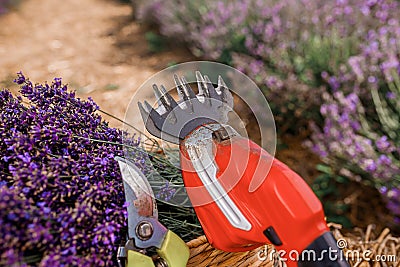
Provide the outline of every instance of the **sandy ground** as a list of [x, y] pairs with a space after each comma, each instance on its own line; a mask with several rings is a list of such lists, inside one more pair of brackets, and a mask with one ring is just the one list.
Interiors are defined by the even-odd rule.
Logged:
[[[17, 9], [5, 15], [0, 17], [0, 87], [16, 90], [12, 82], [17, 72], [21, 71], [35, 83], [51, 82], [54, 77], [62, 77], [64, 82], [69, 84], [70, 89], [76, 90], [78, 95], [85, 98], [91, 95], [101, 108], [118, 117], [123, 118], [128, 104], [136, 89], [148, 78], [155, 73], [173, 63], [188, 61], [193, 57], [181, 47], [155, 54], [149, 52], [147, 43], [144, 37], [146, 30], [132, 19], [132, 8], [128, 5], [109, 0], [69, 0], [65, 1], [51, 0], [24, 0]], [[110, 119], [112, 125], [119, 127], [119, 123]], [[151, 94], [151, 90], [146, 91]]]

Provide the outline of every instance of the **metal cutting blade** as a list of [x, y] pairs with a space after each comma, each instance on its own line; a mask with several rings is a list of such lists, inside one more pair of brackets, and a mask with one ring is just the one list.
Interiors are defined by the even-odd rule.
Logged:
[[202, 76], [200, 72], [196, 72], [196, 76], [198, 87], [198, 94], [196, 95], [184, 77], [179, 78], [177, 75], [173, 75], [176, 87], [180, 100], [176, 102], [173, 98], [162, 85], [159, 87], [154, 84], [153, 88], [158, 104], [158, 108], [153, 108], [148, 102], [138, 103], [141, 114], [147, 130], [153, 135], [166, 141], [178, 144], [191, 132], [200, 125], [211, 123], [227, 124], [228, 118], [227, 114], [233, 109], [233, 97], [222, 78], [219, 75], [218, 82], [216, 89], [213, 84], [207, 76]]

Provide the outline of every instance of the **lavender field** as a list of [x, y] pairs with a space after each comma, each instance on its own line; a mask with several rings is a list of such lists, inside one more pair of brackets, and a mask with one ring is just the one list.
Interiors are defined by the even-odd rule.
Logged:
[[138, 18], [148, 23], [157, 23], [163, 36], [176, 38], [185, 43], [196, 56], [229, 64], [245, 72], [262, 88], [272, 107], [281, 134], [288, 132], [295, 135], [305, 129], [312, 131], [304, 144], [317, 154], [324, 163], [332, 176], [344, 176], [352, 180], [377, 188], [387, 203], [387, 208], [395, 215], [394, 224], [400, 225], [400, 23], [399, 1], [374, 0], [300, 1], [295, 0], [273, 1], [250, 0], [237, 2], [225, 1], [188, 1], [188, 5], [180, 5], [174, 1], [143, 1], [137, 12]]

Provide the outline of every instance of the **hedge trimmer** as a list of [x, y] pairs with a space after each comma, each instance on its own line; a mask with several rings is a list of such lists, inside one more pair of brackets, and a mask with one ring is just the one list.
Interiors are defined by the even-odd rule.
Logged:
[[[220, 76], [216, 88], [208, 78], [196, 72], [199, 93], [196, 95], [185, 79], [174, 75], [175, 82], [180, 100], [176, 101], [163, 86], [152, 85], [159, 105], [154, 109], [148, 102], [138, 104], [147, 130], [153, 135], [166, 141], [179, 144], [181, 168], [186, 190], [209, 242], [217, 249], [234, 252], [251, 250], [267, 243], [273, 244], [277, 249], [286, 251], [287, 266], [349, 266], [329, 229], [325, 220], [322, 205], [311, 189], [301, 177], [284, 164], [276, 159], [252, 141], [239, 135], [231, 126], [227, 125], [229, 112], [233, 106], [233, 97]], [[294, 260], [289, 254], [297, 251], [299, 258]], [[262, 181], [255, 190], [248, 190], [254, 187], [254, 181]], [[310, 258], [310, 253], [317, 255]]]

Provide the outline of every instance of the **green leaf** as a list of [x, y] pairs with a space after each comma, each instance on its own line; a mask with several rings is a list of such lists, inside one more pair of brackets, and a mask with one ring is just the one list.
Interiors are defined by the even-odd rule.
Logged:
[[165, 50], [166, 46], [166, 40], [162, 36], [151, 31], [145, 33], [145, 38], [148, 44], [148, 47], [150, 51], [156, 53]]
[[333, 172], [331, 167], [323, 164], [318, 164], [316, 167], [317, 170], [323, 173], [333, 175]]

